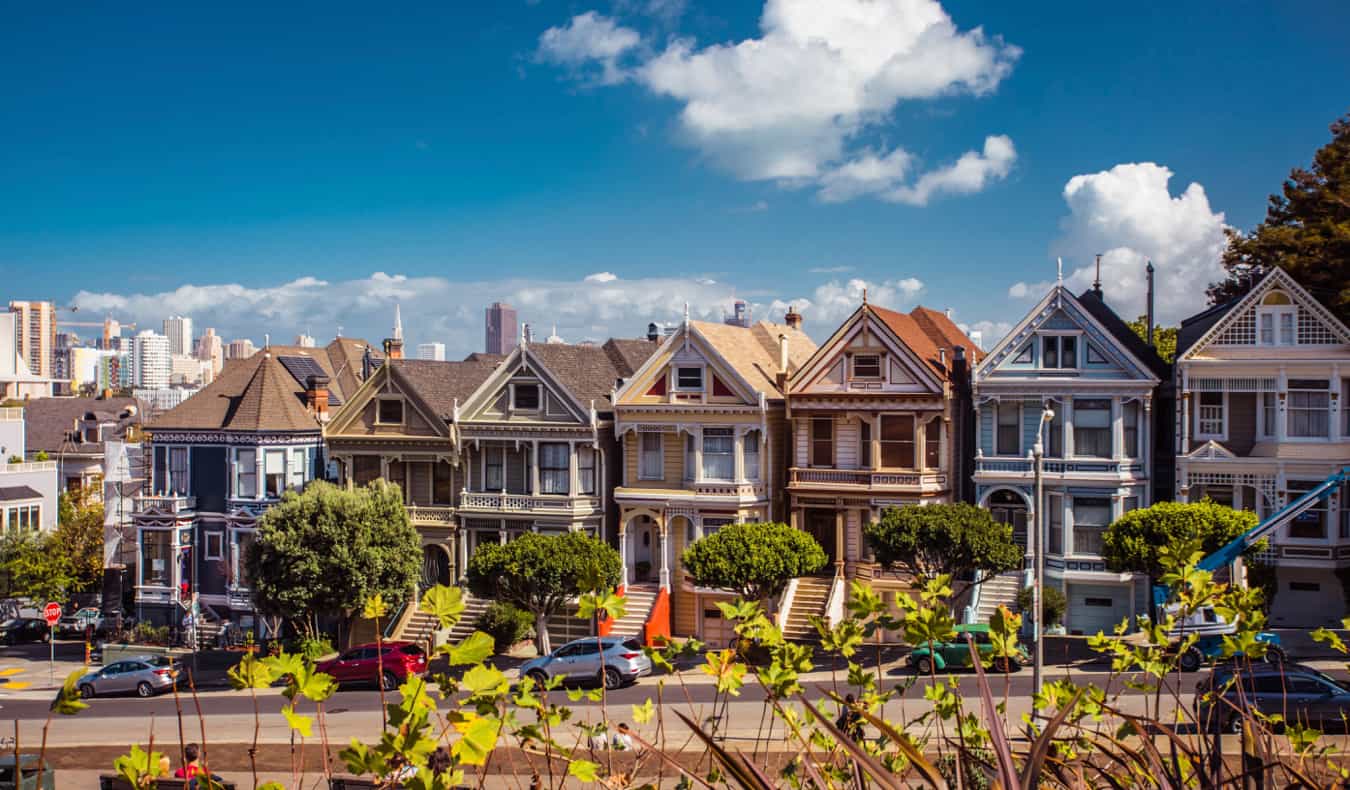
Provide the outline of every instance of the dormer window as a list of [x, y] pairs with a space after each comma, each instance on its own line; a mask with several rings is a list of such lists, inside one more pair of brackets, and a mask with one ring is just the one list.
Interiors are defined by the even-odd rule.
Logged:
[[881, 375], [881, 357], [877, 354], [860, 354], [853, 357], [853, 379], [879, 379]]
[[1050, 369], [1074, 369], [1078, 367], [1077, 348], [1077, 337], [1072, 335], [1046, 336], [1042, 338], [1042, 367]]
[[1280, 291], [1272, 291], [1263, 298], [1257, 312], [1260, 344], [1265, 345], [1291, 345], [1295, 343], [1296, 308], [1288, 295]]
[[403, 424], [403, 401], [399, 398], [382, 398], [377, 401], [377, 412], [376, 424], [399, 425]]
[[538, 411], [540, 404], [540, 396], [539, 385], [534, 383], [517, 383], [512, 385], [512, 400], [511, 407], [513, 411]]
[[701, 367], [676, 367], [676, 389], [684, 391], [703, 391], [704, 387], [704, 369]]

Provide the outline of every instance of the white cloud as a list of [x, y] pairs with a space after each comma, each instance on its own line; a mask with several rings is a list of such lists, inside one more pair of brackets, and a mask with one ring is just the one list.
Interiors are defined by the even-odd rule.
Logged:
[[549, 28], [539, 38], [539, 56], [546, 61], [574, 68], [578, 68], [593, 61], [601, 65], [602, 69], [599, 79], [601, 84], [615, 84], [625, 80], [627, 73], [619, 63], [621, 57], [641, 46], [641, 36], [634, 30], [620, 26], [610, 19], [592, 11], [573, 17], [566, 26]]
[[590, 11], [544, 33], [540, 48], [543, 58], [574, 66], [589, 58], [601, 65], [609, 83], [631, 78], [655, 93], [680, 102], [680, 128], [683, 138], [719, 166], [746, 180], [776, 180], [795, 185], [817, 184], [824, 200], [844, 200], [862, 195], [892, 193], [894, 200], [922, 206], [933, 194], [969, 192], [984, 186], [1012, 152], [1010, 141], [1001, 151], [965, 154], [958, 172], [940, 170], [901, 193], [895, 191], [909, 171], [910, 155], [900, 146], [888, 151], [859, 150], [855, 143], [864, 132], [894, 125], [894, 109], [903, 102], [931, 99], [954, 94], [988, 95], [1010, 72], [1021, 50], [978, 28], [959, 30], [937, 0], [767, 0], [760, 21], [761, 37], [700, 47], [690, 39], [675, 39], [663, 50], [626, 68], [618, 65], [618, 56], [637, 49], [640, 35]]
[[808, 269], [808, 273], [829, 274], [846, 273], [852, 271], [855, 267], [848, 265], [835, 265], [837, 266], [815, 267]]
[[[1145, 264], [1151, 259], [1156, 269], [1155, 305], [1159, 322], [1174, 324], [1202, 306], [1205, 286], [1223, 275], [1219, 260], [1224, 244], [1224, 214], [1212, 210], [1202, 185], [1192, 182], [1179, 196], [1173, 197], [1168, 188], [1173, 171], [1156, 163], [1121, 164], [1102, 172], [1075, 176], [1067, 182], [1063, 193], [1070, 212], [1061, 222], [1061, 236], [1053, 246], [1054, 254], [1065, 257], [1065, 281], [1076, 293], [1089, 288], [1095, 276], [1094, 254], [1102, 254], [1101, 270], [1105, 299], [1127, 321], [1145, 312], [1146, 294]], [[1010, 297], [1041, 298], [1050, 283], [1018, 283], [1009, 288]]]
[[605, 272], [599, 272], [588, 275], [584, 278], [584, 282], [589, 282], [602, 283], [611, 282], [617, 279], [617, 275], [607, 271]]
[[[958, 328], [974, 339], [978, 339], [981, 350], [986, 351], [990, 350], [1011, 331], [1013, 324], [1007, 321], [1000, 321], [983, 320], [970, 323], [958, 322]], [[973, 333], [979, 333], [979, 338], [974, 337]]]
[[993, 180], [1000, 180], [1006, 177], [1016, 159], [1016, 151], [1010, 138], [1003, 135], [987, 136], [982, 152], [967, 151], [953, 164], [923, 174], [913, 186], [899, 186], [883, 196], [887, 199], [911, 205], [925, 206], [933, 196], [941, 194], [969, 194], [981, 191]]
[[883, 281], [870, 281], [860, 278], [853, 278], [843, 282], [832, 280], [817, 286], [809, 297], [788, 300], [774, 299], [768, 306], [771, 320], [779, 321], [790, 305], [803, 315], [807, 331], [821, 339], [836, 328], [839, 323], [858, 308], [865, 294], [870, 303], [897, 310], [906, 310], [917, 304], [917, 298], [925, 289], [924, 283], [915, 277]]

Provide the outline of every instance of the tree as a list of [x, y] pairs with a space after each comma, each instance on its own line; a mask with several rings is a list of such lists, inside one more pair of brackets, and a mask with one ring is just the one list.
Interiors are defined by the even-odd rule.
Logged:
[[1024, 551], [1013, 539], [1012, 526], [995, 521], [988, 510], [964, 503], [914, 505], [884, 509], [881, 520], [864, 527], [864, 535], [878, 561], [887, 569], [900, 569], [927, 583], [943, 574], [955, 579], [969, 580], [967, 586], [978, 584], [998, 574], [1021, 567]]
[[1230, 229], [1221, 263], [1227, 271], [1227, 279], [1210, 285], [1208, 295], [1213, 303], [1222, 303], [1245, 293], [1264, 271], [1278, 265], [1341, 319], [1350, 324], [1350, 115], [1331, 124], [1332, 140], [1315, 152], [1310, 169], [1293, 168], [1280, 193], [1269, 197], [1266, 218], [1248, 234]]
[[245, 560], [256, 607], [264, 614], [286, 618], [299, 632], [313, 636], [318, 616], [341, 616], [349, 621], [357, 615], [365, 601], [377, 594], [390, 601], [406, 600], [413, 591], [421, 566], [421, 540], [409, 521], [399, 488], [379, 480], [366, 487], [349, 490], [320, 481], [312, 483], [301, 493], [289, 492], [261, 518], [255, 541]]
[[809, 534], [782, 523], [765, 522], [728, 525], [694, 543], [683, 552], [681, 562], [697, 586], [733, 590], [746, 600], [764, 602], [781, 595], [790, 579], [815, 573], [827, 564], [828, 558], [820, 544]]
[[1104, 534], [1102, 554], [1108, 569], [1114, 572], [1143, 572], [1155, 580], [1162, 575], [1161, 552], [1164, 547], [1176, 550], [1190, 543], [1197, 543], [1206, 555], [1214, 552], [1257, 525], [1258, 519], [1254, 512], [1237, 510], [1206, 500], [1196, 503], [1159, 502], [1147, 508], [1129, 511], [1108, 527]]
[[[1174, 360], [1176, 352], [1178, 327], [1165, 327], [1155, 324], [1154, 333], [1155, 352], [1166, 362], [1171, 364]], [[1142, 339], [1146, 341], [1148, 336], [1147, 325], [1147, 316], [1140, 316], [1135, 320], [1128, 323], [1129, 327]]]
[[527, 533], [504, 544], [480, 544], [469, 561], [466, 574], [473, 595], [506, 601], [533, 614], [536, 644], [541, 654], [552, 652], [547, 620], [580, 593], [615, 587], [620, 583], [622, 568], [618, 552], [606, 543], [580, 532], [569, 532], [558, 535]]
[[0, 543], [0, 572], [3, 576], [8, 597], [26, 598], [39, 607], [50, 601], [63, 602], [76, 583], [76, 577], [69, 558], [64, 549], [52, 534], [32, 531], [8, 533]]
[[62, 493], [59, 500], [58, 525], [55, 535], [56, 542], [69, 557], [75, 579], [74, 590], [82, 592], [98, 590], [102, 583], [104, 538], [104, 507], [102, 502], [94, 499], [89, 489], [81, 488], [71, 492]]

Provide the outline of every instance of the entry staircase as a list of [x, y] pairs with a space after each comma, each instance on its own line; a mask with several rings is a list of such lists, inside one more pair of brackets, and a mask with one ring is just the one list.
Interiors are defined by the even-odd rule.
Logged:
[[825, 617], [833, 582], [831, 577], [803, 577], [796, 580], [797, 584], [783, 628], [783, 635], [787, 640], [797, 642], [819, 642], [819, 633], [810, 620], [811, 616]]
[[975, 622], [985, 624], [989, 623], [992, 616], [1000, 605], [1015, 611], [1017, 595], [1023, 585], [1023, 572], [1019, 570], [1004, 572], [985, 581], [979, 587], [977, 605], [975, 611]]
[[[415, 601], [408, 605], [414, 607], [414, 611], [406, 617], [394, 623], [392, 628], [386, 633], [385, 638], [392, 641], [406, 641], [425, 644], [440, 628], [439, 620], [432, 614], [421, 610]], [[456, 625], [449, 632], [448, 639], [452, 644], [472, 634], [479, 618], [490, 602], [483, 599], [475, 598], [465, 591], [463, 598], [465, 609]]]
[[644, 637], [644, 628], [656, 600], [659, 588], [657, 584], [636, 584], [625, 587], [625, 615], [614, 623], [610, 633], [615, 636], [631, 636], [640, 638]]

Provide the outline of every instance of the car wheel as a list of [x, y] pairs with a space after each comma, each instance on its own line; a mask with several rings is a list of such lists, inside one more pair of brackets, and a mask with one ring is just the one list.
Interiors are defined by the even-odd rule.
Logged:
[[1241, 734], [1243, 726], [1243, 716], [1237, 712], [1233, 712], [1229, 716], [1222, 731], [1233, 734]]
[[526, 674], [528, 678], [532, 680], [536, 688], [543, 689], [549, 677], [541, 670], [533, 670]]
[[85, 699], [90, 699], [95, 697], [95, 690], [93, 686], [89, 684], [82, 684], [79, 689], [81, 697]]
[[996, 657], [991, 664], [995, 672], [1004, 674], [1013, 672], [1016, 668], [1016, 664], [1006, 657]]
[[928, 675], [932, 673], [933, 669], [933, 664], [931, 658], [927, 656], [921, 656], [914, 661], [913, 665], [917, 673], [923, 675]]
[[143, 681], [137, 684], [136, 690], [139, 697], [148, 698], [154, 696], [154, 690], [150, 683]]
[[1281, 664], [1287, 662], [1287, 655], [1281, 647], [1272, 644], [1267, 646], [1263, 660], [1267, 663]]
[[398, 686], [399, 682], [397, 677], [391, 670], [385, 670], [382, 675], [382, 680], [381, 687], [386, 691], [394, 691]]
[[1202, 657], [1198, 650], [1193, 648], [1188, 650], [1179, 657], [1179, 667], [1182, 672], [1197, 672], [1201, 667], [1202, 661]]
[[623, 679], [619, 672], [614, 668], [608, 667], [603, 670], [602, 681], [606, 690], [611, 690], [617, 689], [623, 684]]

